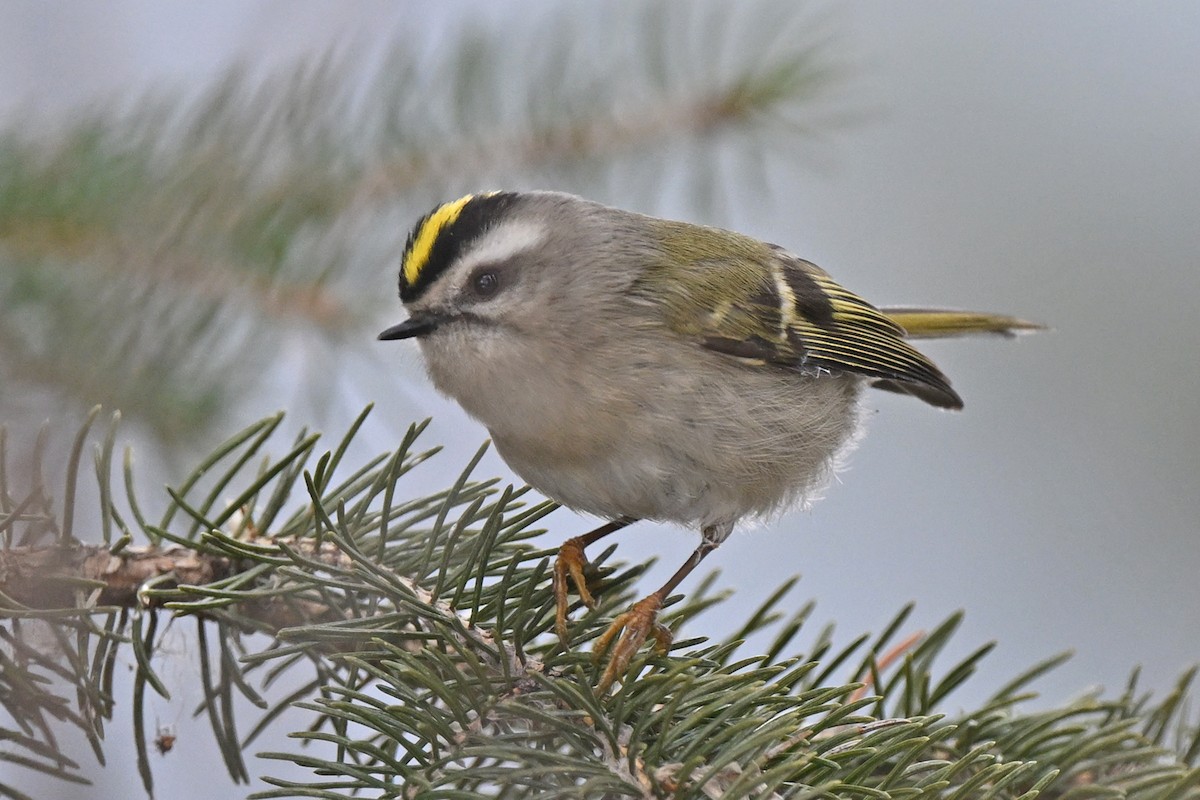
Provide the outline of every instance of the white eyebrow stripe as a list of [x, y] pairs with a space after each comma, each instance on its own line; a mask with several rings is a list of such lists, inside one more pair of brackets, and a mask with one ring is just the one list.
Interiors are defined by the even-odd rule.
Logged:
[[501, 262], [539, 245], [544, 240], [546, 233], [545, 226], [528, 220], [504, 222], [488, 230], [458, 261], [454, 271], [461, 273], [466, 272], [481, 264]]

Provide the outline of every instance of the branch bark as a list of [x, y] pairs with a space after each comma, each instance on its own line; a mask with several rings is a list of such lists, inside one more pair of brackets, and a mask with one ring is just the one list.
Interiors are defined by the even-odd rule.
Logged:
[[34, 547], [16, 547], [0, 550], [0, 590], [6, 604], [16, 603], [28, 609], [47, 610], [78, 606], [80, 593], [87, 598], [87, 605], [101, 605], [133, 608], [139, 606], [138, 590], [152, 580], [162, 587], [161, 580], [173, 578], [175, 584], [205, 585], [228, 576], [232, 567], [228, 558], [204, 554], [181, 546], [160, 547], [156, 546], [127, 547], [114, 554], [106, 545], [78, 545]]

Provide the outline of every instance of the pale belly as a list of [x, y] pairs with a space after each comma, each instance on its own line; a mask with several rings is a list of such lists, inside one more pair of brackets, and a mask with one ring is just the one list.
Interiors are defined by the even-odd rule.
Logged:
[[677, 394], [662, 404], [642, 403], [638, 410], [609, 420], [603, 409], [590, 409], [591, 418], [548, 424], [535, 431], [524, 425], [518, 436], [492, 429], [500, 456], [530, 485], [569, 508], [607, 518], [627, 517], [669, 521], [689, 526], [732, 525], [745, 516], [761, 516], [813, 499], [830, 477], [840, 455], [854, 442], [857, 425], [857, 398], [861, 381], [850, 376], [794, 376], [745, 382], [706, 388], [690, 402], [680, 402]]

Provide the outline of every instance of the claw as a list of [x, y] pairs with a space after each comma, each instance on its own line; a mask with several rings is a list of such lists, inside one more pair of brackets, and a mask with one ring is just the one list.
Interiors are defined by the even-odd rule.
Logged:
[[589, 564], [584, 552], [585, 543], [582, 537], [575, 537], [564, 542], [560, 549], [554, 565], [553, 588], [556, 604], [555, 630], [564, 647], [569, 644], [567, 624], [568, 620], [570, 584], [573, 584], [581, 599], [588, 608], [595, 607], [595, 600], [588, 588], [584, 570]]
[[608, 648], [615, 637], [620, 636], [612, 650], [605, 670], [597, 687], [598, 694], [604, 695], [617, 679], [625, 675], [632, 659], [649, 635], [654, 638], [656, 650], [661, 654], [667, 653], [673, 638], [671, 631], [665, 626], [657, 622], [657, 616], [662, 606], [663, 600], [661, 594], [655, 593], [637, 602], [627, 611], [618, 616], [604, 633], [596, 641], [593, 652], [595, 658], [599, 658]]
[[569, 646], [568, 619], [570, 585], [574, 585], [584, 604], [589, 608], [595, 608], [595, 601], [588, 587], [585, 569], [590, 565], [585, 555], [586, 547], [627, 526], [636, 520], [629, 517], [619, 517], [582, 536], [572, 538], [563, 543], [554, 564], [553, 589], [556, 605], [555, 630], [564, 647]]
[[[732, 529], [732, 524], [704, 526], [701, 544], [661, 588], [633, 605], [629, 610], [618, 616], [597, 640], [593, 650], [593, 658], [598, 660], [613, 644], [605, 670], [597, 687], [599, 694], [605, 694], [617, 680], [624, 677], [634, 656], [648, 637], [653, 637], [658, 652], [666, 655], [674, 637], [667, 627], [656, 621], [665, 599], [709, 553], [716, 548]], [[596, 604], [588, 588], [584, 571], [589, 564], [583, 551], [587, 546], [635, 521], [633, 517], [620, 517], [583, 536], [570, 539], [561, 546], [554, 565], [553, 588], [556, 604], [555, 630], [565, 648], [569, 645], [567, 625], [569, 607], [568, 598], [570, 583], [574, 584], [582, 600], [590, 608]]]

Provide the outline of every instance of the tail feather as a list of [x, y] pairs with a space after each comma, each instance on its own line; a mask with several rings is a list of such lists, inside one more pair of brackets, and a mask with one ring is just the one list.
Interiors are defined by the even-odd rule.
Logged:
[[974, 312], [924, 308], [886, 307], [879, 310], [904, 329], [908, 339], [933, 338], [977, 334], [994, 334], [1009, 336], [1043, 330], [1045, 326], [1010, 316], [983, 312]]

